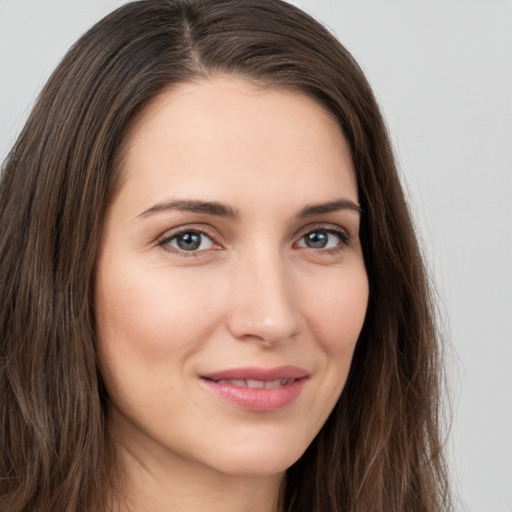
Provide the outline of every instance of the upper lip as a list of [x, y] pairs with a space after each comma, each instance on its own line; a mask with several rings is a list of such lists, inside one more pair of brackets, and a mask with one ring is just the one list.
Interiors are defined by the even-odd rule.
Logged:
[[202, 378], [208, 379], [216, 381], [223, 380], [246, 380], [273, 381], [279, 379], [300, 379], [308, 376], [309, 372], [299, 367], [286, 365], [272, 368], [254, 367], [233, 368], [201, 375]]

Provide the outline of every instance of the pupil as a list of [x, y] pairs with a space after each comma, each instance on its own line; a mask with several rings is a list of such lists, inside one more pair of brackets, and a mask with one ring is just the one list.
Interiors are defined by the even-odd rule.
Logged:
[[180, 249], [188, 251], [197, 249], [201, 245], [201, 240], [200, 235], [196, 233], [187, 233], [180, 235], [177, 239], [177, 244]]
[[320, 232], [314, 232], [307, 235], [307, 245], [311, 248], [323, 248], [327, 245], [328, 237], [327, 233], [319, 231]]

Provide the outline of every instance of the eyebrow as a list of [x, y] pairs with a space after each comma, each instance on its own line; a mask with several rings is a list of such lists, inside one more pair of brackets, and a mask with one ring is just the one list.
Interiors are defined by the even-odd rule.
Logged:
[[360, 214], [362, 213], [361, 207], [354, 202], [350, 200], [346, 199], [338, 199], [324, 203], [309, 205], [302, 208], [298, 214], [298, 218], [305, 218], [318, 215], [344, 210], [349, 210], [354, 211]]
[[[185, 212], [200, 213], [233, 219], [239, 218], [239, 214], [238, 210], [222, 203], [197, 200], [171, 200], [158, 203], [138, 215], [138, 217], [146, 217], [153, 214], [170, 210], [176, 210]], [[344, 210], [350, 210], [361, 214], [362, 208], [352, 201], [347, 199], [338, 199], [324, 203], [308, 205], [301, 209], [297, 215], [298, 218], [305, 218], [328, 213]]]
[[169, 201], [164, 201], [153, 206], [138, 215], [138, 217], [146, 217], [152, 214], [170, 210], [176, 210], [186, 212], [201, 213], [223, 217], [232, 218], [236, 218], [240, 215], [237, 210], [227, 205], [217, 202], [212, 202], [196, 200], [173, 200]]

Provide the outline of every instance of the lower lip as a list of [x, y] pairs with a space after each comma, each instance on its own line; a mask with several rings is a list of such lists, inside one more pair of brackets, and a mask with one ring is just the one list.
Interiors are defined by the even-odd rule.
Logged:
[[276, 411], [285, 407], [290, 404], [298, 398], [307, 379], [307, 377], [297, 379], [292, 383], [272, 389], [262, 388], [251, 388], [222, 383], [218, 383], [212, 380], [202, 378], [201, 381], [206, 388], [223, 399], [240, 408], [251, 411], [266, 412]]

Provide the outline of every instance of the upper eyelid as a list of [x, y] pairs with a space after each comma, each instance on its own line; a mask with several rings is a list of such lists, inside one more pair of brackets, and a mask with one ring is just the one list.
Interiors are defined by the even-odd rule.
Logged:
[[163, 250], [167, 253], [174, 254], [181, 257], [194, 258], [194, 257], [199, 258], [205, 256], [205, 254], [209, 254], [211, 250], [216, 250], [216, 247], [200, 250], [187, 251], [177, 247], [171, 246], [170, 242], [174, 239], [182, 234], [189, 232], [196, 232], [209, 238], [215, 247], [221, 245], [216, 241], [214, 236], [210, 235], [208, 231], [203, 228], [192, 227], [188, 226], [182, 226], [182, 227], [167, 231], [157, 238], [155, 242], [157, 247]]
[[202, 234], [208, 237], [213, 241], [217, 238], [213, 228], [209, 226], [206, 227], [202, 224], [199, 228], [197, 225], [191, 224], [169, 229], [167, 230], [157, 237], [156, 242], [161, 243], [169, 240], [174, 238], [179, 235], [188, 232], [197, 232]]
[[340, 234], [344, 234], [350, 239], [352, 239], [352, 234], [350, 230], [338, 224], [332, 223], [320, 223], [311, 224], [300, 229], [296, 235], [299, 239], [316, 230], [321, 230], [333, 232]]
[[300, 246], [298, 246], [302, 249], [308, 249], [312, 250], [316, 252], [324, 252], [328, 253], [334, 251], [339, 251], [346, 247], [350, 245], [352, 239], [349, 233], [344, 229], [338, 229], [331, 227], [330, 228], [324, 227], [317, 227], [319, 228], [307, 230], [302, 236], [298, 238], [294, 245], [299, 244], [309, 233], [313, 233], [316, 231], [323, 231], [328, 233], [332, 235], [336, 235], [339, 240], [338, 246], [331, 248], [311, 248]]

